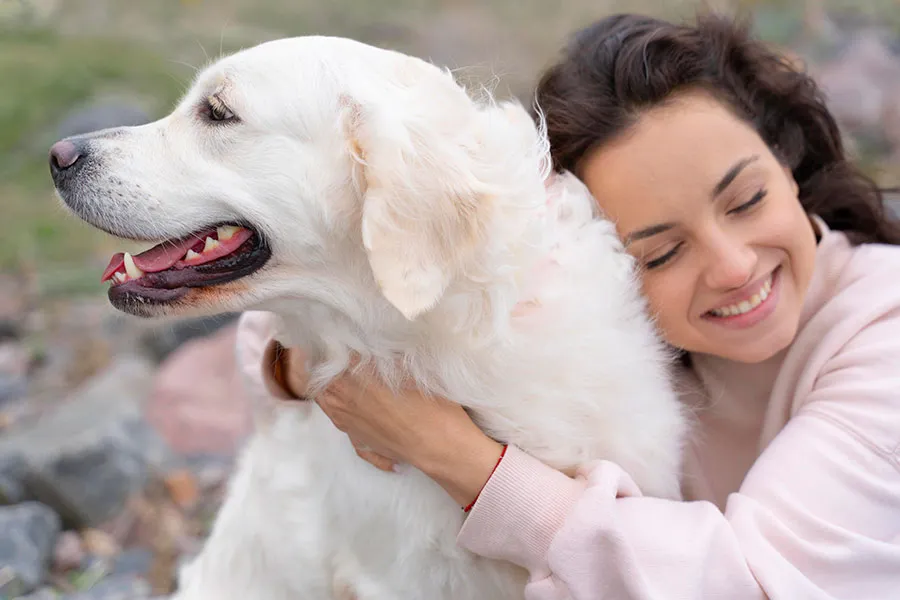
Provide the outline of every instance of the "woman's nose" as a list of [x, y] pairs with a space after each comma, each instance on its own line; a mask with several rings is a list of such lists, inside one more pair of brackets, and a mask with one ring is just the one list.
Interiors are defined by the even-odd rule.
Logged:
[[726, 240], [708, 249], [709, 257], [706, 272], [706, 283], [710, 289], [721, 290], [737, 289], [746, 284], [753, 277], [757, 261], [756, 253], [749, 245], [737, 240]]

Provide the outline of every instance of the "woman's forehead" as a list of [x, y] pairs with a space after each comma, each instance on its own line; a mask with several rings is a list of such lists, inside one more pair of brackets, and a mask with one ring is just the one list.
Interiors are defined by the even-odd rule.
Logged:
[[626, 135], [593, 151], [583, 162], [580, 174], [608, 215], [619, 219], [635, 214], [636, 218], [659, 203], [669, 208], [683, 206], [686, 199], [697, 199], [711, 195], [720, 180], [736, 162], [755, 156], [763, 160], [771, 156], [764, 142], [752, 128], [717, 101], [705, 94], [686, 98], [646, 112]]

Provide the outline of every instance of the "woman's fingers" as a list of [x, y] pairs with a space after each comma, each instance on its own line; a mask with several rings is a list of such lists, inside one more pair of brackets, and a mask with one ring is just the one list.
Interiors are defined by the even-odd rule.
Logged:
[[347, 433], [347, 425], [344, 418], [346, 412], [344, 408], [340, 397], [326, 390], [313, 399], [318, 404], [321, 409], [332, 422], [336, 428], [343, 432]]
[[377, 468], [384, 471], [390, 472], [394, 472], [394, 463], [393, 461], [378, 454], [372, 451], [357, 449], [356, 452], [359, 457], [368, 462]]
[[395, 462], [375, 452], [367, 446], [354, 440], [351, 437], [351, 442], [358, 456], [371, 464], [377, 468], [384, 471], [394, 471], [394, 463]]

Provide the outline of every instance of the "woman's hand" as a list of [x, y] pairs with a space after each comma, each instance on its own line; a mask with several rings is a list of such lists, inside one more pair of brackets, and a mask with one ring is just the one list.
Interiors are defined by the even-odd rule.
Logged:
[[[315, 400], [339, 430], [346, 432], [360, 456], [381, 470], [391, 470], [396, 463], [406, 463], [420, 469], [438, 483], [462, 506], [468, 505], [478, 494], [490, 476], [501, 454], [503, 446], [485, 435], [474, 423], [461, 406], [441, 398], [427, 396], [415, 388], [404, 389], [400, 394], [395, 394], [374, 375], [348, 373], [334, 381]], [[288, 363], [287, 383], [292, 390], [306, 390], [305, 356], [292, 348]]]

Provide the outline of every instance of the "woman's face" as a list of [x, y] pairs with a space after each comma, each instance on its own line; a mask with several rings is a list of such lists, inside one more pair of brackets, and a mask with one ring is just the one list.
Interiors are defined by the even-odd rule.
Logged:
[[803, 301], [812, 275], [816, 245], [814, 229], [797, 198], [798, 188], [789, 170], [780, 163], [754, 129], [705, 92], [684, 93], [665, 106], [650, 109], [623, 137], [588, 154], [578, 172], [618, 231], [627, 249], [641, 265], [643, 289], [667, 342], [690, 352], [706, 353], [741, 362], [761, 362], [790, 345], [797, 331]]

